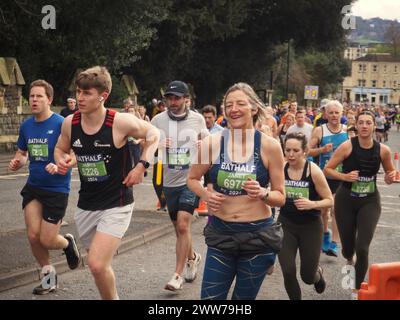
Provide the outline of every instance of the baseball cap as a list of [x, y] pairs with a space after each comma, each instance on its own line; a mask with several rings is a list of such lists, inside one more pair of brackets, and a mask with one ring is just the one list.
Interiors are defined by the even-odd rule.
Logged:
[[325, 108], [325, 106], [331, 101], [328, 99], [322, 99], [320, 103], [320, 108]]
[[187, 84], [181, 81], [173, 81], [169, 83], [166, 90], [164, 94], [164, 96], [173, 95], [180, 97], [189, 95], [189, 90]]

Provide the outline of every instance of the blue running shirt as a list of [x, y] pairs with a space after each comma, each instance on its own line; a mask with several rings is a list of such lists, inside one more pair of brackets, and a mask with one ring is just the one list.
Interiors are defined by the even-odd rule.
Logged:
[[71, 170], [65, 175], [56, 174], [51, 176], [44, 168], [50, 163], [55, 163], [54, 156], [54, 150], [59, 136], [61, 132], [61, 128], [64, 118], [54, 112], [47, 120], [40, 122], [36, 122], [33, 116], [29, 118], [21, 125], [19, 132], [19, 137], [17, 143], [18, 148], [24, 151], [28, 151], [29, 159], [29, 175], [27, 183], [32, 186], [48, 191], [65, 193], [69, 193], [70, 189]]
[[[333, 149], [331, 152], [325, 153], [320, 155], [320, 160], [319, 164], [321, 169], [325, 169], [324, 168], [338, 147], [344, 142], [348, 140], [348, 136], [346, 131], [343, 130], [345, 126], [341, 125], [341, 130], [337, 133], [335, 133], [331, 132], [327, 126], [327, 124], [324, 124], [320, 127], [322, 127], [322, 137], [320, 145], [320, 147], [326, 146], [324, 145], [331, 143], [333, 144]], [[342, 173], [341, 167], [343, 165], [339, 165], [337, 169], [335, 169]]]

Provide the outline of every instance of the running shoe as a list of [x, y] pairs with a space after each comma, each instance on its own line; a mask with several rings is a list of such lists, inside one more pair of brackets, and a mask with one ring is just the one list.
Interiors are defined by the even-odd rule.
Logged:
[[55, 278], [52, 279], [49, 275], [51, 273], [47, 272], [49, 273], [44, 274], [41, 282], [38, 286], [34, 288], [32, 293], [36, 295], [45, 295], [50, 293], [56, 291], [56, 290], [58, 286], [57, 274], [54, 274]]
[[320, 294], [324, 292], [326, 287], [326, 282], [323, 276], [323, 270], [321, 266], [318, 266], [318, 270], [316, 271], [320, 274], [320, 278], [318, 282], [314, 283], [314, 287], [316, 291], [316, 292]]
[[337, 243], [333, 241], [332, 241], [329, 248], [326, 253], [328, 256], [332, 256], [337, 257], [338, 255], [337, 250], [338, 252], [337, 247]]
[[77, 246], [73, 235], [71, 234], [67, 234], [63, 237], [68, 240], [68, 245], [64, 250], [69, 267], [71, 270], [76, 269], [79, 265], [81, 260], [81, 256]]
[[197, 275], [198, 265], [199, 265], [201, 260], [201, 256], [199, 253], [195, 252], [194, 251], [195, 258], [192, 260], [188, 260], [186, 264], [185, 275], [184, 275], [186, 282], [190, 282], [194, 281]]
[[175, 291], [182, 290], [183, 286], [183, 279], [179, 274], [175, 273], [171, 279], [166, 285], [164, 289], [171, 291]]

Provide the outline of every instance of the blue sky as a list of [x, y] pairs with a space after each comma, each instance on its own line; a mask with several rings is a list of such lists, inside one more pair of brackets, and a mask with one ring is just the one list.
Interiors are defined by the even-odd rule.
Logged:
[[394, 20], [392, 19], [400, 20], [400, 0], [358, 0], [353, 3], [352, 12], [353, 15], [360, 16], [364, 18], [368, 18], [379, 17], [385, 19], [389, 19]]

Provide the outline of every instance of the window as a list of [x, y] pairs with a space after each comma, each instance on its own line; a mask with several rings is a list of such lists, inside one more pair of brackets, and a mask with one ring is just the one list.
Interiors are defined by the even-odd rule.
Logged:
[[386, 87], [386, 81], [384, 79], [383, 81], [382, 84], [383, 82], [382, 87], [386, 88], [384, 87]]
[[397, 81], [395, 81], [397, 80], [393, 81], [393, 88], [396, 88], [397, 86]]
[[377, 72], [378, 66], [377, 65], [373, 65], [373, 72]]
[[363, 71], [365, 72], [367, 70], [366, 66], [367, 68], [366, 64], [363, 64]]
[[365, 87], [366, 85], [366, 80], [358, 80], [358, 86], [361, 87]]
[[387, 71], [387, 67], [385, 64], [383, 67], [383, 72], [386, 73]]
[[371, 86], [375, 88], [376, 87], [377, 81], [376, 80], [372, 80], [371, 83], [373, 85]]
[[397, 73], [398, 71], [398, 67], [396, 64], [394, 67], [394, 73]]
[[359, 72], [363, 71], [362, 70], [362, 64], [359, 64]]

